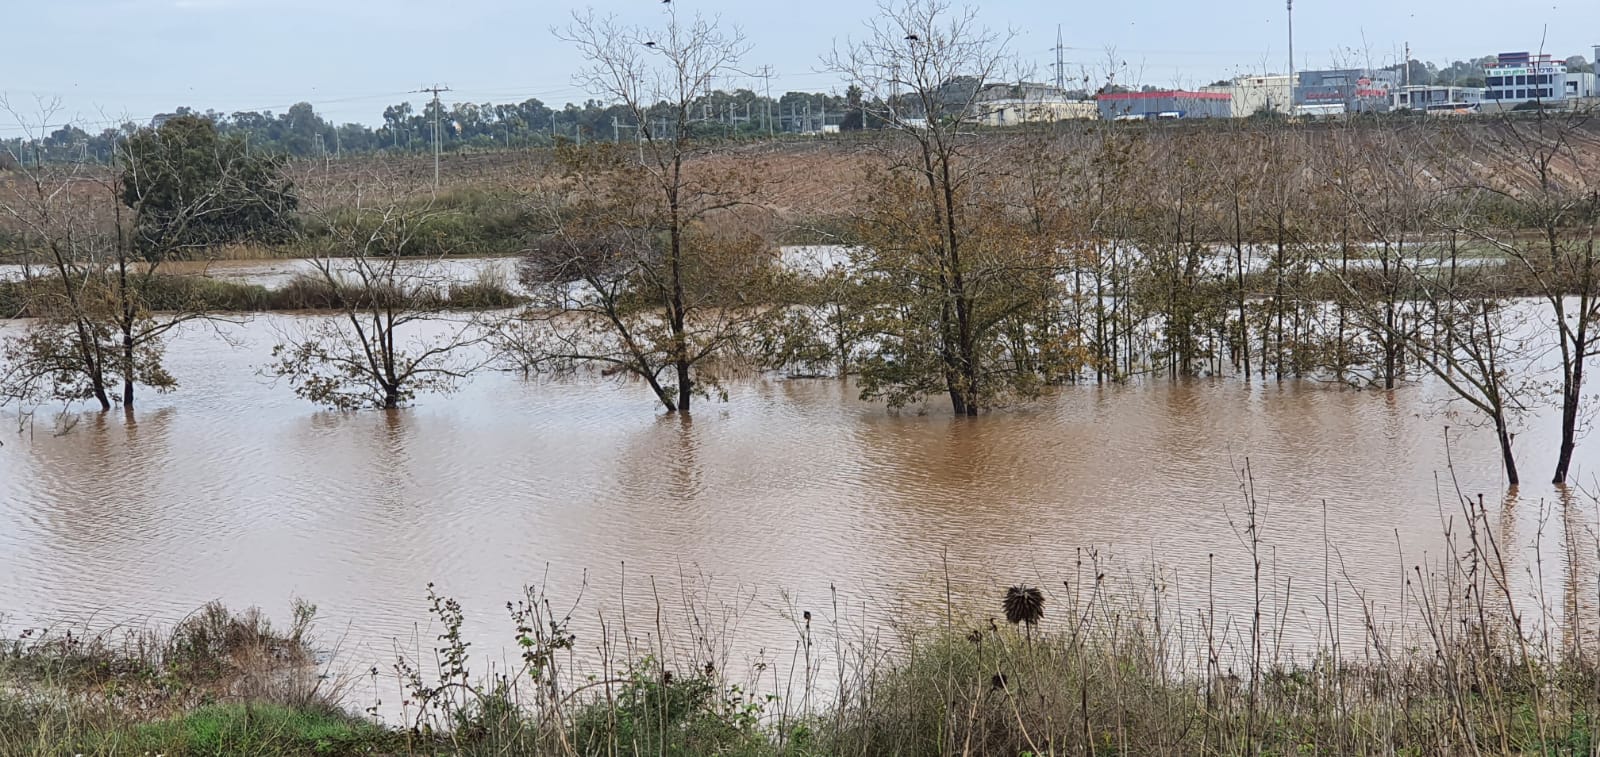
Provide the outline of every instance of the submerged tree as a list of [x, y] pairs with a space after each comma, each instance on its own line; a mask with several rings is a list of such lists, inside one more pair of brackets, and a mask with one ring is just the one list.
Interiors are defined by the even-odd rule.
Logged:
[[560, 152], [564, 176], [536, 199], [547, 212], [552, 231], [535, 245], [522, 266], [522, 280], [533, 291], [534, 302], [509, 332], [512, 350], [526, 369], [567, 371], [585, 365], [643, 380], [666, 411], [688, 413], [693, 399], [721, 389], [722, 370], [763, 310], [757, 308], [761, 281], [771, 261], [766, 244], [749, 219], [761, 170], [748, 164], [721, 171], [709, 155], [714, 143], [696, 136], [697, 107], [718, 78], [731, 72], [746, 44], [705, 18], [684, 19], [672, 5], [662, 29], [622, 27], [615, 19], [582, 13], [558, 35], [575, 45], [589, 62], [578, 82], [619, 101], [633, 123], [634, 145], [567, 146]]
[[31, 160], [25, 154], [15, 159], [19, 176], [6, 183], [8, 195], [0, 200], [0, 210], [21, 233], [24, 243], [20, 281], [13, 283], [13, 291], [23, 294], [8, 315], [27, 315], [35, 318], [24, 335], [5, 338], [3, 352], [4, 372], [0, 374], [0, 391], [6, 401], [21, 404], [94, 400], [103, 411], [111, 409], [115, 347], [109, 328], [114, 311], [103, 296], [104, 267], [115, 244], [104, 193], [96, 191], [99, 185], [87, 166], [80, 164], [48, 164], [37, 155]]
[[[1557, 457], [1552, 475], [1553, 484], [1565, 484], [1585, 417], [1584, 392], [1588, 362], [1600, 354], [1600, 185], [1600, 149], [1588, 124], [1594, 115], [1588, 109], [1553, 115], [1541, 109], [1530, 118], [1506, 118], [1476, 133], [1471, 145], [1494, 159], [1492, 172], [1482, 163], [1464, 166], [1465, 183], [1484, 211], [1453, 225], [1451, 230], [1485, 244], [1508, 259], [1510, 273], [1541, 300], [1546, 311], [1542, 331], [1558, 359], [1558, 400], [1561, 424]], [[1518, 228], [1535, 232], [1518, 236]]]
[[12, 400], [93, 400], [105, 411], [119, 398], [125, 410], [134, 406], [136, 384], [166, 392], [177, 384], [162, 364], [165, 338], [182, 324], [208, 316], [180, 278], [164, 274], [162, 264], [213, 244], [244, 238], [263, 227], [284, 228], [295, 200], [289, 184], [278, 176], [279, 162], [244, 158], [237, 145], [218, 139], [210, 122], [180, 117], [156, 129], [138, 130], [116, 145], [117, 173], [84, 163], [47, 163], [38, 155], [23, 169], [24, 181], [10, 183], [11, 195], [0, 201], [0, 210], [24, 231], [29, 242], [23, 272], [24, 312], [37, 318], [26, 335], [8, 340], [4, 349], [7, 368], [0, 387]]
[[319, 177], [326, 185], [318, 194], [328, 203], [310, 209], [317, 235], [305, 241], [312, 255], [305, 259], [310, 270], [290, 283], [306, 307], [333, 311], [331, 315], [310, 315], [275, 345], [268, 374], [287, 379], [297, 394], [314, 403], [341, 410], [399, 408], [425, 392], [449, 392], [489, 359], [481, 348], [487, 333], [479, 318], [452, 308], [454, 290], [474, 284], [452, 278], [437, 259], [411, 255], [439, 213], [432, 194], [423, 192], [422, 183], [386, 173], [358, 173]]
[[948, 395], [956, 415], [973, 415], [1013, 395], [1031, 395], [1041, 383], [1041, 372], [1026, 357], [1035, 354], [1041, 313], [1051, 313], [1059, 295], [1055, 277], [1058, 263], [1054, 241], [1031, 233], [999, 197], [1006, 181], [978, 151], [973, 131], [981, 85], [1001, 72], [1005, 39], [977, 26], [975, 11], [952, 12], [943, 0], [908, 0], [880, 5], [881, 17], [870, 25], [864, 39], [828, 57], [827, 64], [865, 94], [862, 105], [901, 137], [888, 148], [887, 167], [869, 176], [874, 197], [856, 223], [855, 269], [863, 276], [881, 281], [886, 299], [872, 312], [876, 346], [861, 367], [863, 396], [884, 398], [898, 406], [939, 391]]

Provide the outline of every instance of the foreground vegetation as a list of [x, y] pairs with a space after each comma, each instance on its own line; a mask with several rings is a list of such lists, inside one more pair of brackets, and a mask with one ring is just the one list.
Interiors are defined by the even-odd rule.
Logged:
[[[163, 633], [141, 630], [14, 633], [0, 656], [0, 754], [127, 754], [976, 755], [1593, 754], [1600, 706], [1592, 623], [1577, 576], [1559, 601], [1527, 603], [1543, 593], [1515, 588], [1520, 572], [1555, 568], [1518, 565], [1500, 517], [1476, 497], [1456, 495], [1454, 512], [1443, 516], [1446, 549], [1437, 559], [1410, 567], [1398, 596], [1374, 596], [1338, 578], [1311, 592], [1262, 570], [1272, 551], [1247, 471], [1241, 474], [1241, 563], [1204, 565], [1207, 587], [1230, 574], [1252, 588], [1245, 597], [1181, 597], [1171, 568], [1120, 566], [1081, 549], [1074, 569], [1039, 586], [1007, 588], [987, 613], [910, 616], [867, 606], [858, 617], [835, 602], [814, 612], [789, 605], [796, 636], [749, 645], [781, 651], [737, 658], [727, 632], [749, 608], [685, 595], [681, 605], [647, 608], [648, 618], [609, 618], [578, 632], [573, 610], [562, 611], [537, 587], [510, 604], [507, 644], [520, 655], [508, 669], [484, 667], [497, 653], [474, 650], [463, 634], [465, 610], [430, 586], [426, 651], [400, 654], [390, 668], [340, 677], [340, 661], [317, 656], [310, 626], [315, 609], [299, 603], [290, 627], [279, 632], [253, 611], [235, 615], [212, 604]], [[1583, 532], [1582, 504], [1563, 493], [1559, 524], [1570, 534]], [[1600, 544], [1573, 537], [1562, 569], [1572, 572]], [[398, 683], [403, 699], [353, 712], [377, 692], [391, 690]], [[1319, 641], [1295, 651], [1284, 635], [1310, 630]]]
[[100, 754], [352, 754], [391, 742], [391, 734], [373, 723], [341, 711], [334, 703], [338, 695], [319, 675], [307, 636], [316, 608], [297, 603], [291, 627], [279, 630], [255, 611], [235, 614], [211, 603], [162, 634], [148, 629], [114, 629], [97, 632], [25, 630], [5, 643], [0, 655], [0, 755]]

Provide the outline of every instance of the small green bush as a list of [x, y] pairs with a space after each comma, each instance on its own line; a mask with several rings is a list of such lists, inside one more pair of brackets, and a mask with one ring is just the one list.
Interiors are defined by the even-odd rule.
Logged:
[[731, 755], [757, 755], [773, 753], [773, 746], [760, 726], [762, 710], [760, 704], [748, 700], [737, 686], [723, 687], [711, 673], [701, 671], [687, 676], [660, 671], [654, 660], [647, 657], [635, 664], [612, 703], [600, 699], [587, 706], [574, 718], [572, 744], [581, 755], [631, 753], [691, 757], [708, 754]]

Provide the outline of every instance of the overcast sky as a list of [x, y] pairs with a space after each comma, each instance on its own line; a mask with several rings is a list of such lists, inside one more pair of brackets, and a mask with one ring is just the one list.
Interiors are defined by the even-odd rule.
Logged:
[[[127, 115], [141, 121], [181, 105], [226, 112], [268, 109], [279, 112], [302, 99], [335, 120], [379, 123], [384, 105], [423, 97], [406, 92], [436, 82], [452, 87], [447, 100], [506, 102], [536, 97], [553, 106], [587, 97], [571, 83], [578, 60], [549, 30], [586, 5], [642, 25], [660, 24], [664, 12], [655, 0], [18, 0], [0, 4], [0, 89], [14, 108], [36, 113], [36, 98], [59, 98], [62, 109], [50, 122], [77, 121], [91, 132]], [[1070, 69], [1103, 69], [1108, 46], [1145, 84], [1198, 86], [1239, 73], [1287, 70], [1284, 0], [1125, 0], [1093, 2], [986, 0], [974, 4], [989, 27], [1015, 30], [1012, 53], [1038, 65], [1038, 79], [1050, 78], [1057, 25], [1062, 26]], [[1408, 40], [1415, 58], [1440, 62], [1505, 51], [1544, 49], [1562, 58], [1579, 53], [1589, 58], [1600, 39], [1600, 1], [1503, 0], [1492, 5], [1478, 0], [1299, 0], [1295, 9], [1297, 65], [1303, 69], [1368, 58], [1380, 65], [1396, 61]], [[876, 8], [872, 0], [675, 0], [681, 12], [702, 12], [742, 28], [753, 46], [745, 67], [773, 66], [773, 90], [837, 90], [836, 77], [819, 72], [818, 54], [856, 34]], [[0, 136], [15, 136], [18, 130], [9, 114], [0, 117]]]

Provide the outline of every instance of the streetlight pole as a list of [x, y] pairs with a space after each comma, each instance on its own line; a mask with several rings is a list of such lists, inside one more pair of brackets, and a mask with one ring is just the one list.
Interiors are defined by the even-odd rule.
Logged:
[[1293, 40], [1293, 0], [1286, 0], [1288, 39], [1289, 75], [1290, 95], [1289, 114], [1292, 118], [1295, 114], [1296, 102], [1295, 93], [1297, 86], [1295, 75], [1295, 66]]

